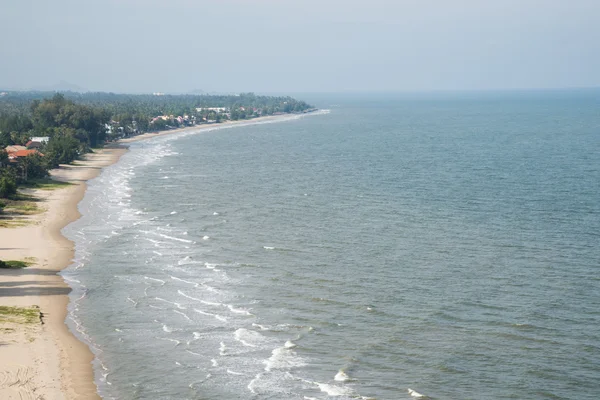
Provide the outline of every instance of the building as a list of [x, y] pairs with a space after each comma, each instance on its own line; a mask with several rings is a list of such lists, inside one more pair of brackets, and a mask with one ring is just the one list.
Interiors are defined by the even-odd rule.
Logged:
[[196, 111], [199, 112], [206, 111], [223, 112], [227, 112], [228, 110], [228, 108], [224, 107], [208, 107], [204, 108], [196, 108]]
[[20, 158], [35, 154], [43, 155], [42, 153], [35, 149], [23, 149], [25, 150], [20, 150], [13, 152], [9, 152], [8, 155], [9, 160], [16, 160]]
[[27, 150], [27, 148], [26, 146], [16, 145], [10, 145], [5, 148], [5, 151], [10, 154], [21, 150]]

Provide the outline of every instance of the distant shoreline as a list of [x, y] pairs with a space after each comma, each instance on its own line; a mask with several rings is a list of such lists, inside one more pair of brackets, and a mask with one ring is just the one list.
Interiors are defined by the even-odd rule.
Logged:
[[220, 123], [204, 124], [189, 126], [186, 127], [160, 131], [156, 132], [149, 132], [134, 136], [120, 139], [112, 143], [118, 143], [118, 144], [135, 142], [172, 134], [183, 132], [209, 130], [217, 128], [238, 126], [239, 125], [251, 125], [257, 123], [273, 121], [274, 122], [286, 120], [295, 116], [300, 116], [309, 115], [319, 111], [319, 109], [313, 109], [303, 113], [287, 113], [254, 118], [234, 121], [229, 120]]

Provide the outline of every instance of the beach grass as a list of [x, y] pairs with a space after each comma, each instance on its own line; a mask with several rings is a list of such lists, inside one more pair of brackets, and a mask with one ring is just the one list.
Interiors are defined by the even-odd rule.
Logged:
[[34, 222], [32, 220], [22, 219], [17, 218], [15, 219], [0, 219], [0, 228], [17, 228], [29, 225], [30, 224]]
[[44, 178], [40, 179], [31, 179], [22, 185], [23, 187], [35, 189], [46, 190], [54, 190], [66, 187], [72, 185], [72, 183], [60, 181], [49, 178]]
[[45, 210], [36, 204], [41, 200], [29, 194], [19, 193], [18, 194], [9, 199], [3, 199], [4, 206], [0, 214], [5, 218], [0, 219], [0, 225], [3, 221], [2, 220], [7, 221], [11, 216], [20, 215], [33, 215], [41, 213]]
[[18, 269], [25, 268], [30, 266], [34, 263], [33, 262], [28, 260], [29, 261], [12, 260], [4, 261], [0, 260], [0, 268], [9, 269]]
[[25, 308], [19, 307], [0, 306], [0, 323], [9, 323], [30, 324], [40, 322], [40, 311], [39, 307], [35, 306]]

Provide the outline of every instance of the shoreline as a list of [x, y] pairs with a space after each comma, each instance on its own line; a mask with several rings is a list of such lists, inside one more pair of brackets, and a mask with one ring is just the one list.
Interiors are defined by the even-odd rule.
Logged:
[[61, 229], [79, 218], [78, 204], [85, 194], [87, 181], [97, 176], [103, 168], [113, 164], [128, 150], [124, 147], [112, 147], [88, 154], [71, 165], [63, 165], [51, 171], [51, 179], [72, 183], [66, 187], [52, 190], [26, 189], [21, 191], [35, 196], [44, 211], [31, 217], [28, 226], [0, 229], [0, 260], [22, 260], [28, 257], [36, 259], [32, 266], [22, 269], [0, 270], [0, 304], [6, 306], [26, 307], [37, 305], [43, 314], [43, 323], [30, 326], [7, 326], [0, 337], [0, 376], [8, 377], [0, 387], [0, 398], [99, 399], [91, 363], [94, 357], [89, 348], [72, 333], [65, 322], [68, 310], [70, 287], [58, 273], [70, 265], [74, 255], [74, 243], [62, 235]]
[[20, 269], [0, 269], [0, 305], [20, 307], [38, 306], [43, 314], [43, 323], [29, 326], [18, 326], [0, 322], [0, 328], [7, 330], [0, 332], [0, 379], [0, 399], [39, 398], [66, 399], [101, 399], [94, 377], [95, 373], [92, 362], [95, 356], [89, 347], [72, 332], [66, 322], [71, 288], [59, 273], [71, 265], [75, 254], [75, 244], [61, 234], [62, 229], [80, 217], [78, 205], [85, 195], [88, 181], [98, 176], [104, 168], [114, 164], [128, 151], [128, 143], [184, 132], [209, 130], [260, 123], [285, 121], [308, 114], [285, 114], [245, 120], [195, 126], [143, 134], [109, 143], [103, 148], [87, 155], [70, 165], [63, 165], [51, 171], [51, 179], [59, 181], [68, 182], [72, 185], [52, 190], [26, 189], [20, 191], [37, 197], [45, 210], [40, 214], [32, 216], [30, 224], [16, 228], [0, 228], [0, 260], [22, 260], [31, 256], [36, 260], [31, 267]]
[[229, 121], [218, 123], [197, 125], [155, 132], [141, 134], [136, 136], [120, 139], [115, 142], [119, 144], [130, 143], [183, 132], [200, 131], [226, 128], [238, 126], [242, 126], [270, 122], [280, 122], [310, 115], [316, 115], [320, 110], [316, 110], [309, 113], [297, 114], [286, 114], [266, 116], [243, 120]]

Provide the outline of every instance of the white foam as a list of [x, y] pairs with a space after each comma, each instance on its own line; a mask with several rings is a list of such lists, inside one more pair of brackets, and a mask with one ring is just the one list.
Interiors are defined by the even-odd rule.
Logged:
[[229, 369], [227, 369], [227, 373], [234, 375], [241, 375], [241, 376], [245, 375], [245, 374], [233, 371]]
[[227, 306], [231, 312], [238, 314], [249, 315], [253, 315], [248, 311], [244, 309], [238, 308], [236, 308], [232, 305], [227, 305]]
[[288, 340], [288, 341], [285, 342], [284, 347], [289, 349], [290, 348], [298, 347], [297, 346], [297, 344], [293, 343], [294, 342]]
[[409, 388], [408, 389], [408, 394], [413, 397], [418, 398], [425, 398], [426, 396], [416, 391]]
[[260, 373], [256, 375], [254, 379], [251, 380], [247, 387], [253, 394], [257, 394], [257, 392], [253, 389], [255, 389], [256, 383], [262, 376], [262, 374]]
[[175, 339], [166, 338], [156, 337], [156, 339], [161, 340], [173, 342], [177, 345], [176, 346], [180, 344], [180, 341]]
[[224, 304], [216, 302], [212, 302], [203, 300], [200, 300], [200, 302], [207, 305], [216, 306], [224, 306]]
[[350, 388], [333, 385], [317, 382], [313, 382], [318, 386], [321, 391], [326, 393], [330, 396], [338, 397], [341, 396], [350, 396], [354, 394], [354, 391]]
[[173, 211], [169, 214], [171, 215], [175, 215], [178, 213], [175, 211]]
[[194, 352], [186, 349], [186, 353], [187, 352], [189, 353], [197, 356], [201, 356], [201, 354], [197, 353]]
[[194, 311], [200, 314], [214, 317], [216, 315], [212, 313], [211, 313], [196, 309], [194, 309]]
[[344, 371], [340, 370], [335, 376], [334, 379], [335, 381], [346, 382], [351, 380], [351, 379]]
[[262, 330], [270, 330], [270, 328], [264, 325], [259, 324], [255, 323], [252, 323], [252, 326], [257, 327]]
[[216, 313], [215, 318], [223, 322], [227, 322], [227, 318], [217, 314]]
[[170, 276], [171, 279], [182, 282], [193, 285], [196, 287], [200, 286], [199, 285], [198, 283], [183, 279], [172, 276]]
[[226, 350], [227, 350], [225, 345], [224, 342], [220, 342], [219, 352], [221, 356], [224, 356], [226, 354]]
[[213, 367], [217, 367], [218, 365], [218, 364], [217, 360], [213, 359], [210, 360]]
[[178, 308], [184, 310], [187, 308], [181, 305], [181, 304], [176, 302], [172, 302], [168, 300], [162, 298], [156, 297], [155, 298], [155, 299], [161, 301], [171, 304], [175, 305]]
[[265, 371], [269, 372], [275, 369], [289, 369], [306, 365], [303, 359], [297, 356], [295, 352], [290, 348], [280, 347], [273, 350], [271, 357], [263, 362], [265, 365]]
[[172, 333], [173, 331], [173, 329], [164, 324], [163, 325], [162, 327], [163, 331], [164, 331], [168, 333]]
[[235, 331], [234, 336], [237, 341], [241, 342], [244, 346], [251, 347], [258, 347], [259, 344], [263, 343], [267, 340], [264, 336], [257, 332], [243, 328], [240, 328]]
[[207, 240], [211, 238], [210, 237], [206, 235], [204, 237], [203, 235], [203, 240]]
[[193, 243], [193, 241], [191, 240], [179, 238], [172, 236], [164, 234], [159, 233], [158, 236], [160, 236], [166, 239], [187, 243]]
[[[219, 290], [215, 288], [210, 286], [203, 283], [202, 286], [203, 287], [207, 290], [214, 293], [220, 293], [220, 290]], [[219, 271], [216, 269], [212, 270], [215, 271]]]
[[145, 276], [144, 279], [154, 281], [161, 283], [161, 285], [164, 285], [166, 282], [163, 280], [149, 277]]
[[188, 256], [187, 256], [178, 261], [178, 265], [181, 265], [186, 264], [192, 262], [192, 257]]
[[202, 300], [198, 298], [193, 297], [186, 294], [180, 290], [178, 290], [178, 293], [183, 296], [189, 299], [196, 301], [202, 302]]
[[274, 247], [268, 246], [264, 246], [262, 247], [266, 250], [273, 250], [276, 248]]
[[159, 256], [163, 256], [163, 254], [157, 251], [153, 251], [153, 253]]
[[179, 314], [186, 318], [189, 321], [191, 321], [191, 318], [187, 315], [184, 313], [177, 310], [173, 310], [174, 312]]

